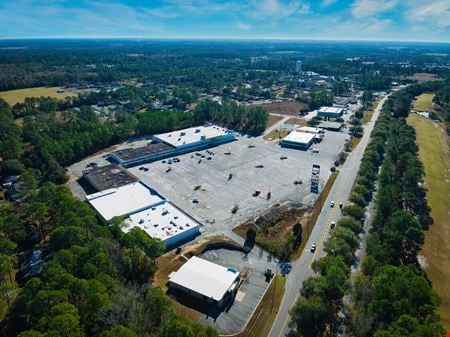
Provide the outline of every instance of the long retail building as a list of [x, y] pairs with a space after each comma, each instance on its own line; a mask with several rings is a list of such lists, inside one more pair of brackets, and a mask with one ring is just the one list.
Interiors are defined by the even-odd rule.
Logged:
[[153, 135], [151, 140], [146, 146], [135, 148], [126, 148], [115, 151], [110, 154], [111, 159], [121, 165], [128, 167], [179, 155], [194, 151], [202, 150], [236, 140], [236, 135], [233, 131], [214, 125], [205, 125], [161, 134]]

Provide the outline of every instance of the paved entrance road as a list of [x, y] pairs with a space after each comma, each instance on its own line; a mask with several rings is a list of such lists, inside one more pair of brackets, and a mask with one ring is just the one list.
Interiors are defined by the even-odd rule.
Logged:
[[[286, 288], [280, 308], [268, 337], [278, 337], [283, 336], [289, 331], [288, 326], [290, 316], [289, 311], [293, 306], [298, 298], [303, 281], [314, 274], [311, 266], [314, 261], [321, 258], [324, 254], [323, 249], [323, 245], [327, 238], [330, 230], [330, 225], [332, 221], [337, 221], [341, 215], [339, 204], [341, 202], [345, 203], [348, 199], [351, 189], [356, 178], [360, 163], [366, 147], [368, 145], [375, 122], [378, 118], [382, 107], [388, 96], [385, 96], [379, 103], [375, 110], [371, 120], [364, 128], [364, 134], [360, 142], [355, 149], [351, 152], [343, 166], [340, 168], [340, 172], [327, 198], [313, 230], [308, 241], [305, 249], [300, 258], [292, 263], [292, 270], [287, 277]], [[315, 253], [310, 253], [310, 247], [314, 242], [317, 246]], [[330, 204], [334, 199], [335, 207], [331, 208]]]

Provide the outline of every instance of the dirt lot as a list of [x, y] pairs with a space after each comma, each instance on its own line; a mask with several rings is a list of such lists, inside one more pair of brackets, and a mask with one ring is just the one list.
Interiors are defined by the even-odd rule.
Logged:
[[265, 127], [269, 128], [278, 122], [283, 119], [283, 117], [269, 114], [269, 119], [268, 117], [267, 126]]
[[296, 125], [307, 126], [307, 120], [300, 118], [290, 118], [284, 123], [287, 124]]
[[264, 108], [268, 113], [274, 114], [278, 114], [292, 116], [298, 116], [298, 113], [300, 109], [308, 109], [308, 106], [306, 104], [295, 101], [291, 102], [287, 102], [273, 103], [258, 105], [256, 106]]

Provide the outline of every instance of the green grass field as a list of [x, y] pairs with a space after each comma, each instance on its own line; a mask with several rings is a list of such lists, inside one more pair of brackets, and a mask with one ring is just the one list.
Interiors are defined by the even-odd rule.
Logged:
[[47, 97], [51, 97], [61, 99], [63, 99], [68, 96], [76, 96], [77, 94], [70, 92], [66, 91], [62, 93], [56, 93], [61, 88], [55, 87], [37, 87], [35, 88], [29, 88], [13, 90], [6, 91], [0, 92], [0, 98], [4, 99], [6, 102], [12, 106], [18, 103], [22, 102], [28, 97], [40, 97], [42, 96]]
[[429, 93], [424, 93], [416, 97], [416, 101], [413, 104], [413, 109], [417, 111], [423, 111], [428, 112], [433, 111], [432, 106], [431, 108], [433, 97], [434, 99], [435, 94]]
[[424, 165], [425, 173], [425, 186], [428, 190], [427, 195], [428, 203], [432, 210], [430, 215], [434, 218], [434, 223], [426, 233], [425, 242], [422, 253], [426, 260], [427, 266], [425, 269], [428, 277], [431, 281], [434, 289], [441, 297], [442, 301], [439, 311], [445, 328], [450, 332], [450, 292], [449, 290], [450, 278], [450, 164], [449, 139], [443, 129], [435, 123], [426, 118], [413, 114], [408, 119], [408, 123], [416, 129], [417, 135], [417, 141], [419, 148], [419, 155], [420, 159]]
[[439, 80], [439, 78], [436, 74], [428, 73], [416, 73], [412, 76], [405, 77], [408, 79], [418, 81], [420, 84], [420, 82], [433, 81]]

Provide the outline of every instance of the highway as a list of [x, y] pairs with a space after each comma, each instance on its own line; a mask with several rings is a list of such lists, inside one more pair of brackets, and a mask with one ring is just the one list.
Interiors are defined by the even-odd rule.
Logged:
[[[364, 128], [364, 134], [360, 142], [356, 147], [349, 155], [345, 163], [339, 169], [340, 172], [325, 201], [320, 214], [308, 241], [305, 249], [299, 259], [292, 262], [292, 270], [287, 276], [285, 292], [277, 315], [268, 337], [280, 337], [285, 335], [289, 331], [288, 326], [290, 317], [288, 312], [293, 306], [298, 298], [303, 281], [313, 275], [312, 264], [315, 260], [319, 259], [324, 255], [323, 246], [328, 237], [330, 230], [330, 225], [332, 221], [337, 221], [341, 215], [339, 204], [341, 202], [345, 204], [347, 201], [352, 187], [356, 178], [360, 163], [365, 150], [369, 142], [371, 133], [381, 111], [381, 109], [388, 96], [380, 100], [375, 110], [371, 120]], [[313, 243], [317, 245], [315, 253], [311, 253], [310, 248]], [[335, 201], [335, 207], [330, 207], [331, 201]]]

